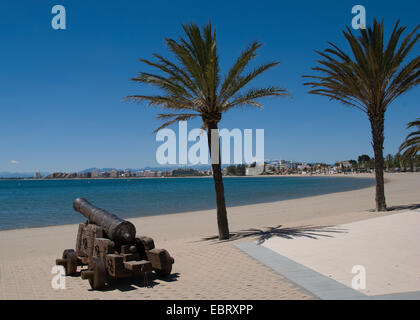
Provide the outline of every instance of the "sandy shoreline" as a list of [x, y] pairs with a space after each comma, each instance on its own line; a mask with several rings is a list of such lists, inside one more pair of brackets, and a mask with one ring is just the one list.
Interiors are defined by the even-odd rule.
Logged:
[[[73, 248], [77, 231], [77, 225], [68, 225], [0, 231], [0, 299], [90, 299], [94, 298], [117, 299], [245, 299], [311, 299], [311, 294], [238, 251], [232, 244], [237, 242], [216, 243], [202, 240], [202, 238], [218, 234], [214, 209], [196, 212], [180, 213], [129, 219], [135, 224], [139, 235], [146, 235], [154, 238], [157, 247], [165, 248], [175, 257], [174, 278], [171, 282], [155, 279], [156, 285], [149, 289], [138, 283], [123, 284], [133, 286], [135, 290], [121, 290], [117, 288], [100, 292], [90, 291], [87, 283], [79, 278], [70, 277], [67, 281], [67, 290], [54, 291], [51, 287], [51, 268], [55, 260], [65, 248]], [[228, 213], [231, 232], [253, 228], [260, 229], [265, 227], [313, 225], [322, 226], [329, 226], [376, 217], [384, 215], [369, 211], [374, 208], [374, 186], [369, 188], [277, 202], [232, 207], [228, 209]], [[420, 204], [420, 173], [415, 173], [386, 174], [387, 183], [385, 187], [388, 206], [396, 209], [384, 214], [389, 215], [406, 210], [413, 204]], [[362, 175], [345, 175], [351, 177], [373, 177], [367, 173]], [[251, 237], [238, 241], [253, 241]]]
[[[39, 178], [0, 178], [0, 181], [20, 181], [18, 180], [27, 181], [52, 181], [85, 180], [128, 180], [161, 179], [178, 179], [182, 178], [187, 179], [208, 178], [212, 179], [211, 174], [210, 176], [206, 175], [207, 176], [172, 176], [150, 177], [129, 177], [107, 178], [102, 177], [86, 178], [53, 178], [49, 179]], [[251, 178], [274, 177], [280, 178], [289, 177], [343, 177], [341, 176], [348, 177], [372, 177], [372, 175], [368, 173], [356, 173], [358, 174], [350, 173], [345, 174], [343, 173], [339, 173], [335, 174], [298, 174], [276, 175], [261, 175], [239, 176], [224, 176], [224, 178]]]
[[[227, 176], [223, 178], [239, 179], [250, 178], [265, 178], [282, 179], [290, 177], [295, 178], [309, 178], [313, 177], [330, 178], [338, 178], [342, 177], [349, 178], [371, 178], [374, 184], [374, 176], [370, 174], [360, 173], [357, 174], [343, 174], [325, 175], [321, 174], [305, 175], [298, 174], [282, 175], [270, 175], [248, 176]], [[54, 181], [83, 180], [89, 181], [90, 180], [128, 180], [157, 179], [157, 177], [146, 177], [142, 178], [134, 177], [129, 178], [83, 178], [61, 179], [51, 179]], [[125, 218], [129, 220], [159, 216], [163, 217], [175, 214], [188, 214], [192, 212], [209, 212], [216, 209], [206, 209], [194, 211], [174, 212], [170, 212], [166, 214], [152, 214], [144, 216]], [[40, 226], [32, 226], [4, 229], [0, 229], [0, 232], [22, 229], [30, 229], [47, 228], [65, 226], [72, 224], [77, 225], [73, 223], [65, 223], [61, 224], [57, 224]], [[281, 200], [277, 201], [260, 202], [253, 204], [247, 204], [231, 206], [230, 209], [236, 207], [245, 208], [250, 205], [259, 205], [269, 203], [273, 203], [285, 201], [286, 200]], [[212, 179], [212, 177], [163, 177], [161, 178], [176, 179], [182, 178], [189, 179], [200, 179], [205, 178]], [[23, 179], [21, 180], [36, 181], [50, 181], [52, 180], [34, 179]], [[293, 198], [288, 200], [296, 200], [307, 197], [315, 197], [313, 196], [302, 196], [304, 197]], [[360, 189], [370, 188], [368, 187], [362, 187]], [[387, 183], [386, 178], [384, 183]], [[332, 192], [323, 195], [334, 193]]]

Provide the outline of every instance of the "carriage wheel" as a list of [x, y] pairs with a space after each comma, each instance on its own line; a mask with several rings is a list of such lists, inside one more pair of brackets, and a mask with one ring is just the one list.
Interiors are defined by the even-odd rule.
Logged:
[[88, 270], [83, 270], [81, 274], [83, 280], [84, 279], [88, 279], [92, 289], [96, 290], [101, 288], [105, 286], [106, 280], [106, 271], [104, 263], [102, 259], [98, 258], [92, 258], [92, 261], [89, 262]]
[[57, 263], [64, 266], [66, 275], [72, 275], [76, 273], [77, 269], [78, 261], [78, 257], [76, 253], [73, 249], [67, 249], [63, 251], [62, 259], [58, 259], [57, 262], [59, 261], [61, 262]]
[[174, 263], [174, 259], [169, 255], [168, 251], [164, 250], [164, 259], [162, 259], [161, 264], [162, 269], [154, 269], [154, 272], [159, 276], [167, 276], [171, 273], [172, 269], [172, 264]]

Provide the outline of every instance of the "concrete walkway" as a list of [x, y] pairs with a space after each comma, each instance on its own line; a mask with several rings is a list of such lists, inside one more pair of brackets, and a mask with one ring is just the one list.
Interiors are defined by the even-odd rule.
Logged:
[[[328, 228], [323, 227], [319, 233], [315, 232], [298, 237], [271, 237], [261, 245], [254, 243], [239, 244], [237, 247], [305, 289], [322, 299], [364, 299], [368, 298], [381, 299], [420, 299], [420, 210], [396, 214], [338, 226], [330, 229], [335, 232], [328, 232]], [[362, 284], [363, 271], [365, 274], [365, 287], [352, 288], [352, 281], [357, 284]], [[356, 276], [358, 281], [352, 280]]]

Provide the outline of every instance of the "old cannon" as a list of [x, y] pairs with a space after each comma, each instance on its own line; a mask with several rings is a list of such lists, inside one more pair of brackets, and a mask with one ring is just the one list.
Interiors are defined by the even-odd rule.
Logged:
[[81, 270], [81, 279], [88, 279], [92, 289], [101, 289], [109, 280], [133, 276], [141, 274], [145, 275], [153, 270], [158, 276], [166, 276], [170, 274], [174, 260], [165, 249], [156, 249], [152, 238], [141, 236], [136, 236], [136, 229], [133, 224], [91, 204], [83, 198], [76, 198], [72, 207], [88, 219], [85, 223], [79, 224], [75, 250], [71, 249], [64, 250], [62, 258], [56, 260], [56, 264], [63, 266], [67, 275], [75, 275], [78, 266], [88, 266]]

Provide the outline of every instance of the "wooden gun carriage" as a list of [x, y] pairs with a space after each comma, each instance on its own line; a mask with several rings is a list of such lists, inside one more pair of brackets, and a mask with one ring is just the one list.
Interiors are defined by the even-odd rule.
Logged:
[[174, 260], [165, 249], [156, 249], [152, 238], [141, 236], [137, 237], [135, 226], [131, 223], [122, 219], [115, 215], [94, 206], [84, 199], [78, 197], [73, 204], [74, 209], [79, 212], [89, 220], [85, 223], [79, 224], [75, 250], [71, 249], [64, 250], [62, 258], [56, 260], [56, 264], [63, 266], [67, 275], [75, 275], [78, 266], [89, 266], [81, 271], [81, 279], [88, 279], [92, 289], [98, 289], [103, 288], [109, 280], [135, 276], [141, 274], [145, 275], [153, 270], [158, 276], [166, 276], [170, 274]]

